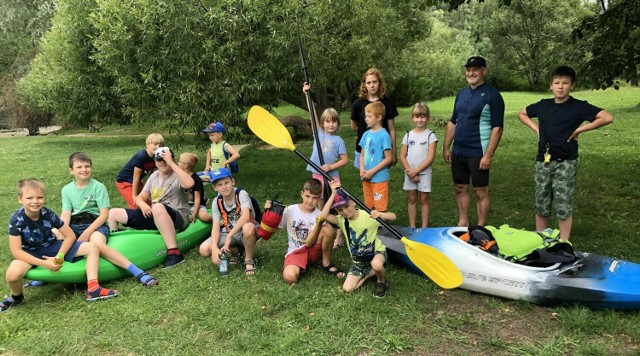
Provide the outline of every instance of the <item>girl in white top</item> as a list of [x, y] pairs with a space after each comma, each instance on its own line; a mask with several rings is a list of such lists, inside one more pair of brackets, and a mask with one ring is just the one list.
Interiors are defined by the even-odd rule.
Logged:
[[430, 211], [429, 198], [429, 192], [431, 192], [432, 172], [432, 165], [436, 152], [438, 140], [434, 132], [428, 129], [426, 125], [430, 120], [430, 111], [427, 105], [423, 103], [418, 103], [414, 105], [412, 112], [412, 120], [415, 126], [413, 130], [407, 132], [403, 138], [400, 159], [402, 165], [405, 171], [405, 176], [403, 189], [407, 191], [408, 199], [408, 209], [409, 223], [410, 227], [416, 227], [417, 205], [418, 196], [420, 198], [421, 208], [422, 228], [428, 227], [428, 223]]

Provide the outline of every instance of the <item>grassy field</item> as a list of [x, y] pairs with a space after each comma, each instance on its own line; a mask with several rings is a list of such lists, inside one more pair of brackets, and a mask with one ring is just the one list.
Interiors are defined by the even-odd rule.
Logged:
[[[196, 251], [187, 253], [187, 262], [171, 270], [152, 269], [152, 273], [161, 281], [157, 288], [145, 289], [130, 278], [103, 283], [122, 292], [118, 299], [90, 304], [83, 300], [85, 285], [50, 285], [25, 291], [26, 303], [0, 315], [0, 353], [17, 354], [89, 353], [126, 354], [380, 354], [591, 355], [636, 354], [640, 351], [640, 317], [637, 312], [594, 311], [578, 307], [548, 308], [471, 293], [463, 290], [442, 290], [425, 278], [391, 265], [388, 270], [390, 289], [385, 299], [373, 299], [371, 283], [352, 295], [341, 292], [338, 280], [315, 268], [292, 289], [280, 277], [287, 236], [282, 232], [257, 246], [258, 274], [247, 279], [239, 266], [232, 266], [229, 278], [220, 278], [208, 259], [200, 258]], [[640, 199], [640, 160], [637, 139], [640, 134], [640, 89], [625, 88], [621, 90], [575, 92], [575, 97], [603, 107], [615, 114], [615, 124], [580, 136], [581, 151], [572, 240], [578, 250], [594, 252], [640, 262], [640, 224], [636, 216]], [[42, 179], [47, 185], [48, 207], [60, 211], [59, 189], [71, 180], [66, 161], [69, 154], [82, 149], [94, 157], [94, 177], [108, 185], [113, 207], [125, 204], [112, 183], [116, 173], [132, 154], [143, 147], [144, 135], [129, 136], [106, 126], [100, 133], [83, 136], [56, 135], [0, 139], [0, 165], [8, 170], [0, 176], [0, 221], [5, 221], [18, 206], [14, 185], [18, 179], [32, 176]], [[516, 113], [524, 106], [548, 95], [544, 93], [504, 93], [507, 109], [504, 137], [494, 160], [491, 179], [492, 208], [489, 223], [533, 229], [532, 171], [537, 137], [516, 119]], [[298, 203], [301, 184], [308, 176], [304, 163], [291, 152], [254, 144], [242, 150], [237, 186], [243, 187], [259, 200], [273, 197], [289, 204]], [[457, 220], [449, 168], [441, 159], [441, 145], [434, 166], [431, 226], [452, 226]], [[407, 225], [406, 198], [401, 182], [401, 168], [392, 168], [390, 209], [398, 213], [397, 225]], [[450, 117], [453, 97], [428, 103], [438, 123]], [[343, 183], [353, 194], [362, 194], [356, 171], [349, 165], [341, 171]], [[352, 152], [355, 138], [348, 126], [349, 112], [342, 112], [342, 136]], [[402, 108], [397, 122], [399, 138], [410, 127], [409, 108]], [[343, 268], [349, 268], [349, 253], [343, 248], [335, 252], [334, 261]], [[11, 258], [6, 243], [0, 251], [0, 271], [3, 275]], [[171, 136], [167, 142], [176, 152], [199, 151], [193, 141], [176, 148]], [[304, 112], [288, 106], [275, 109], [279, 116]], [[299, 142], [301, 152], [311, 152], [311, 142]], [[438, 138], [444, 139], [443, 125], [434, 125]], [[9, 291], [3, 283], [3, 295]]]

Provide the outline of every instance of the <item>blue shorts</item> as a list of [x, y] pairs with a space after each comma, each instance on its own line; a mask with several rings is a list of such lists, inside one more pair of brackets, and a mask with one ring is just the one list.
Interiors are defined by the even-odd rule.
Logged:
[[[153, 216], [145, 217], [141, 210], [142, 209], [125, 209], [128, 217], [127, 222], [124, 226], [125, 226], [140, 230], [158, 230], [156, 226], [154, 221]], [[173, 223], [176, 230], [180, 230], [184, 229], [187, 225], [183, 220], [182, 216], [173, 209], [165, 204], [163, 204], [165, 207], [167, 212], [171, 218]]]
[[[91, 224], [70, 224], [70, 227], [76, 235], [76, 238], [79, 238], [80, 236]], [[104, 224], [96, 229], [95, 232], [99, 232], [100, 233], [107, 238], [107, 241], [110, 234], [110, 230], [107, 224]]]
[[[52, 257], [56, 257], [63, 243], [63, 240], [56, 240], [54, 243], [46, 247], [44, 247], [34, 250], [23, 250], [34, 257], [39, 259], [43, 259], [43, 256]], [[80, 247], [83, 242], [75, 241], [73, 245], [65, 255], [64, 260], [68, 262], [74, 262], [82, 258], [84, 256], [76, 256]]]

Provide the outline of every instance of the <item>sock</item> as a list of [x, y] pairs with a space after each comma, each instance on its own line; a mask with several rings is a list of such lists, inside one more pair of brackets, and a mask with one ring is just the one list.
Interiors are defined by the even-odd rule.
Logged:
[[135, 265], [132, 263], [127, 267], [127, 271], [128, 271], [135, 277], [136, 277], [142, 273], [144, 272], [144, 271], [140, 269]]
[[100, 286], [97, 279], [91, 279], [93, 280], [89, 280], [87, 284], [88, 286], [88, 292], [92, 292], [96, 290], [100, 289]]
[[168, 249], [168, 255], [179, 255], [181, 254], [179, 249], [177, 248], [170, 248], [172, 249]]
[[24, 300], [24, 296], [23, 294], [17, 295], [13, 295], [13, 293], [11, 297], [13, 298], [14, 302], [18, 302], [18, 303]]

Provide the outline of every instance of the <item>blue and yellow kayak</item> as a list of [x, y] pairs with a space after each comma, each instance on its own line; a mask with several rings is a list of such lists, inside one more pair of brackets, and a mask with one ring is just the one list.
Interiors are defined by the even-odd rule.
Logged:
[[[463, 274], [463, 282], [460, 288], [485, 294], [511, 299], [524, 300], [543, 305], [582, 305], [590, 308], [599, 309], [632, 310], [640, 308], [640, 264], [596, 254], [578, 252], [576, 260], [570, 263], [557, 264], [544, 268], [527, 266], [503, 260], [459, 239], [455, 234], [466, 231], [466, 228], [449, 227], [421, 229], [398, 228], [408, 239], [434, 247], [450, 258]], [[422, 273], [408, 258], [403, 244], [385, 229], [379, 231], [379, 235], [385, 245], [392, 261], [407, 267], [417, 273]]]
[[[159, 232], [154, 230], [125, 230], [111, 234], [107, 245], [118, 250], [133, 263], [144, 270], [157, 266], [165, 260], [167, 253], [167, 249]], [[53, 272], [43, 267], [32, 268], [24, 278], [35, 280], [57, 283], [77, 283], [86, 282], [86, 258], [73, 263], [65, 262], [59, 271]], [[179, 249], [184, 252], [192, 248], [207, 238], [211, 231], [211, 224], [197, 220], [184, 230], [177, 233], [177, 240]], [[117, 266], [100, 257], [98, 279], [104, 281], [130, 276], [129, 272]]]

